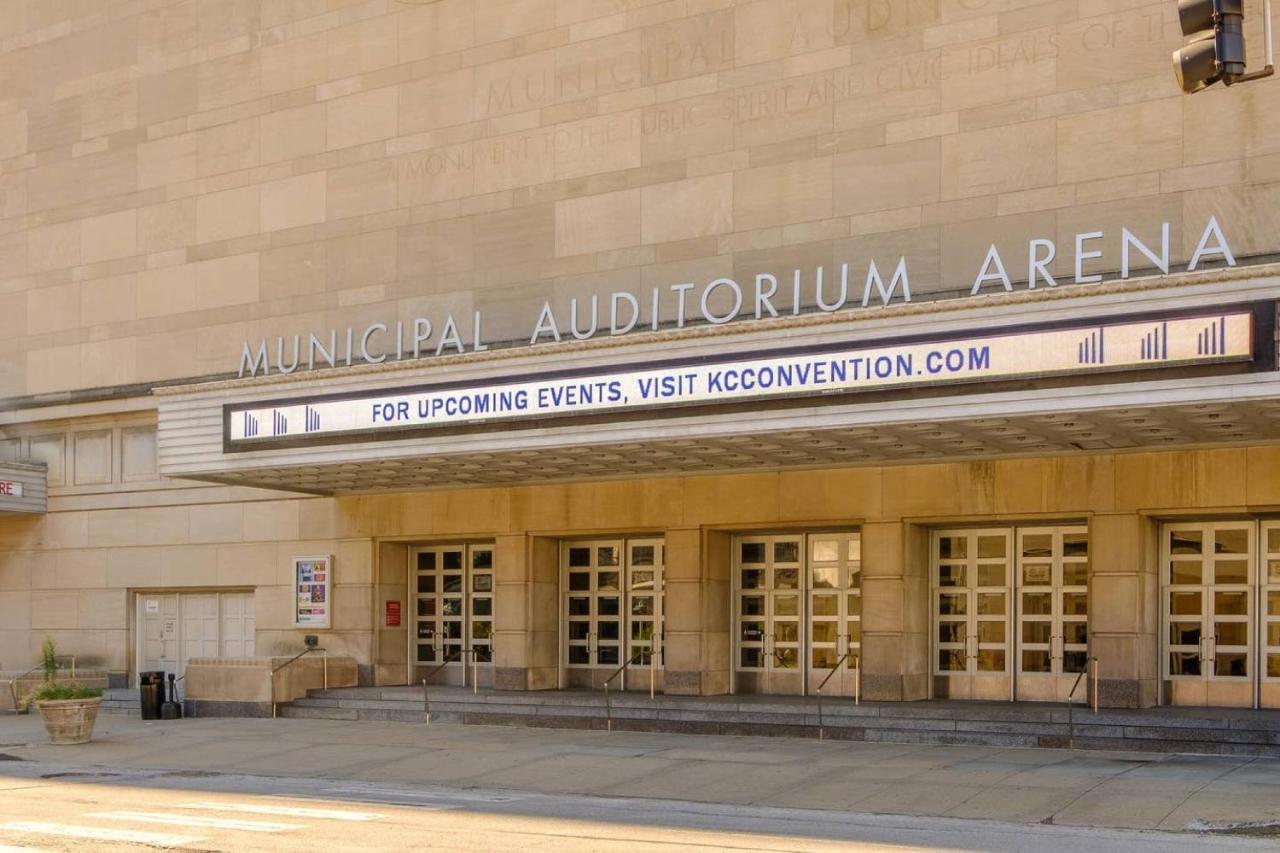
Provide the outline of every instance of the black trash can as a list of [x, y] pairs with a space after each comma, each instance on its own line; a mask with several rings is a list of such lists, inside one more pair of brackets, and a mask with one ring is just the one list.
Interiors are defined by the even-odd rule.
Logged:
[[140, 695], [141, 717], [145, 720], [155, 720], [160, 719], [162, 706], [165, 700], [165, 673], [161, 671], [140, 672]]

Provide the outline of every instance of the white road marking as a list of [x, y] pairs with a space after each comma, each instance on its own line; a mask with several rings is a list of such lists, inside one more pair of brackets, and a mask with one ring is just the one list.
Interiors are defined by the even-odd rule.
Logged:
[[368, 821], [385, 819], [388, 815], [369, 812], [332, 810], [311, 808], [265, 805], [210, 802], [181, 803], [178, 808], [236, 812], [254, 814], [346, 821]]
[[99, 841], [114, 841], [165, 847], [177, 847], [191, 844], [204, 840], [198, 837], [129, 830], [121, 830], [31, 821], [20, 821], [0, 824], [0, 830], [43, 835], [49, 835]]
[[85, 817], [159, 824], [197, 828], [207, 828], [254, 832], [273, 833], [305, 828], [300, 824], [213, 818], [191, 815], [174, 815], [157, 812], [143, 812], [119, 811], [91, 813]]

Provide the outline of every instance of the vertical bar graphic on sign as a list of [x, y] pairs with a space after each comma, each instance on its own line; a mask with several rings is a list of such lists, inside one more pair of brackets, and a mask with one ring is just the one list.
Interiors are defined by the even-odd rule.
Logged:
[[1168, 323], [1165, 322], [1151, 329], [1143, 339], [1140, 347], [1141, 351], [1140, 358], [1146, 361], [1159, 361], [1168, 359]]
[[281, 436], [288, 433], [288, 422], [286, 417], [278, 410], [273, 410], [273, 436]]
[[309, 405], [305, 407], [305, 416], [304, 431], [309, 433], [320, 429], [320, 416], [318, 411], [317, 411]]
[[1105, 328], [1101, 327], [1088, 335], [1078, 346], [1078, 364], [1105, 364]]
[[256, 417], [247, 411], [243, 413], [244, 417], [244, 433], [246, 438], [257, 437], [259, 430], [259, 423]]

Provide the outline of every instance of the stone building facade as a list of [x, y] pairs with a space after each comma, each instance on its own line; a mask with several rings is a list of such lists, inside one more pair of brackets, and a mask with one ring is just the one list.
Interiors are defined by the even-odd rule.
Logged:
[[182, 670], [190, 658], [293, 654], [312, 633], [333, 653], [353, 656], [365, 683], [408, 683], [450, 659], [474, 661], [484, 683], [515, 690], [594, 686], [625, 662], [655, 670], [668, 693], [807, 692], [832, 672], [870, 698], [1064, 700], [1094, 665], [1105, 704], [1280, 706], [1280, 397], [1275, 337], [1280, 209], [1280, 82], [1180, 95], [1168, 59], [1180, 40], [1175, 3], [1017, 0], [31, 0], [7, 5], [0, 24], [0, 465], [44, 464], [48, 507], [0, 507], [0, 670], [30, 667], [45, 636], [126, 684], [142, 669]]

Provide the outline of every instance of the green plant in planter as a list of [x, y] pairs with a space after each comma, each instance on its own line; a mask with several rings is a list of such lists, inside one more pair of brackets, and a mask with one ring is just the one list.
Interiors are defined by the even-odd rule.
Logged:
[[42, 644], [41, 653], [41, 666], [44, 677], [43, 683], [28, 694], [23, 700], [24, 704], [33, 702], [89, 699], [101, 697], [103, 691], [84, 687], [74, 682], [57, 683], [57, 650], [53, 639], [47, 637]]

